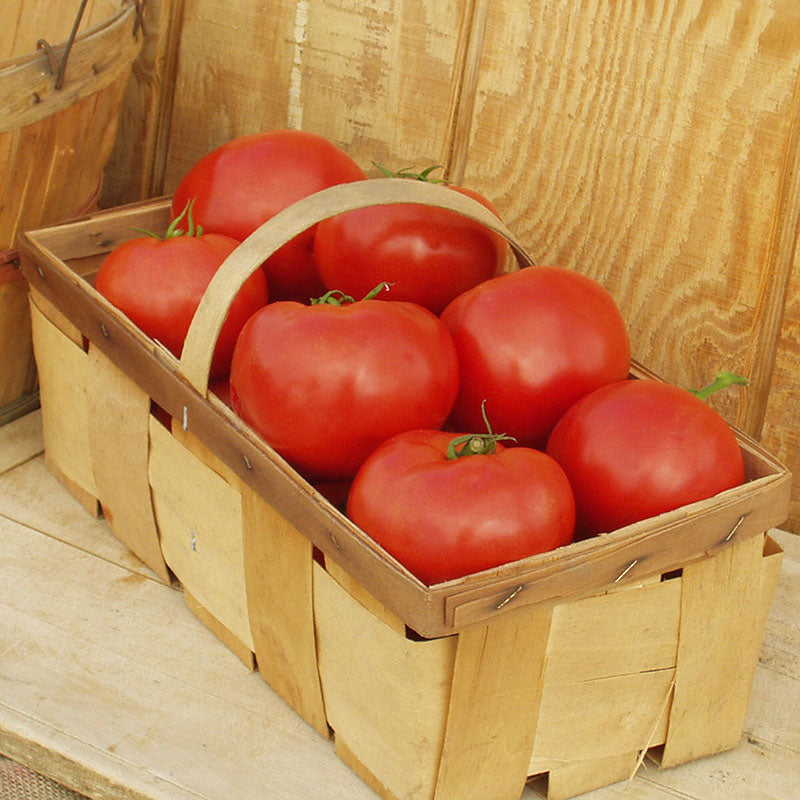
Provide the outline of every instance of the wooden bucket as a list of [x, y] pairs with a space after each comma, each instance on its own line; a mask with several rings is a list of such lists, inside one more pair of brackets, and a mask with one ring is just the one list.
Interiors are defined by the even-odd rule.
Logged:
[[102, 174], [116, 136], [119, 115], [130, 70], [140, 48], [140, 4], [118, 0], [86, 0], [63, 3], [35, 3], [24, 0], [7, 0], [3, 7], [6, 24], [0, 32], [0, 195], [3, 199], [0, 208], [0, 424], [35, 406], [36, 373], [32, 353], [26, 282], [22, 279], [15, 247], [20, 233], [27, 229], [78, 216], [96, 207], [102, 181]]

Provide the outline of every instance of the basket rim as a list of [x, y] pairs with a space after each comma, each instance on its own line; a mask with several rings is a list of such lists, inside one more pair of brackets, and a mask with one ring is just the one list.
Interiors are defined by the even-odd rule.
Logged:
[[[0, 132], [21, 128], [65, 109], [79, 100], [96, 93], [108, 86], [118, 77], [130, 69], [142, 46], [143, 37], [134, 33], [134, 21], [137, 13], [136, 4], [124, 6], [111, 16], [76, 36], [71, 48], [64, 86], [56, 91], [46, 52], [42, 50], [0, 61]], [[58, 57], [66, 47], [65, 41], [51, 47], [53, 55]]]
[[[58, 224], [30, 231], [21, 236], [22, 269], [32, 288], [42, 294], [115, 364], [133, 376], [152, 399], [176, 418], [187, 417], [189, 427], [222, 461], [335, 562], [421, 636], [429, 638], [453, 633], [507, 611], [536, 604], [548, 604], [613, 587], [619, 580], [632, 581], [672, 570], [717, 552], [736, 540], [756, 535], [780, 524], [788, 512], [791, 472], [751, 437], [733, 427], [741, 446], [754, 470], [746, 483], [715, 496], [593, 538], [444, 583], [427, 586], [409, 572], [333, 506], [216, 396], [201, 393], [180, 376], [178, 359], [139, 330], [66, 263], [72, 259], [100, 255], [116, 245], [109, 223], [128, 230], [142, 217], [168, 219], [170, 198], [159, 198], [97, 212], [75, 222]], [[634, 362], [636, 375], [659, 378], [653, 372]]]

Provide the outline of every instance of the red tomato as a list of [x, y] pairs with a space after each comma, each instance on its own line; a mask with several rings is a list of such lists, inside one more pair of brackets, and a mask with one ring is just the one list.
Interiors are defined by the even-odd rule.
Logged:
[[426, 584], [438, 583], [559, 547], [572, 541], [575, 511], [571, 488], [561, 468], [544, 452], [522, 447], [505, 447], [498, 443], [494, 452], [448, 458], [449, 445], [458, 434], [429, 430], [419, 430], [398, 434], [375, 450], [355, 476], [348, 499], [347, 515], [379, 544]]
[[550, 436], [546, 451], [563, 467], [573, 487], [577, 507], [578, 529], [583, 536], [612, 531], [626, 525], [712, 496], [742, 483], [745, 478], [743, 460], [735, 434], [723, 417], [691, 393], [681, 388], [649, 379], [627, 380], [603, 387], [583, 398], [567, 411]]
[[[177, 186], [173, 198], [173, 212], [181, 210], [190, 199], [195, 198], [194, 218], [206, 231], [220, 233], [242, 240], [263, 223], [292, 203], [329, 186], [365, 179], [367, 175], [342, 149], [324, 137], [309, 132], [294, 130], [274, 130], [236, 138], [210, 152], [193, 165]], [[313, 227], [285, 245], [266, 261], [264, 266], [273, 300], [290, 299], [306, 302], [324, 291], [313, 262]]]
[[[326, 287], [339, 289], [355, 296], [362, 296], [382, 280], [391, 283], [391, 299], [415, 302], [438, 314], [457, 295], [502, 271], [508, 250], [507, 240], [480, 224], [454, 211], [415, 204], [392, 204], [363, 208], [337, 215], [319, 223], [314, 242], [314, 254], [319, 275]], [[497, 214], [488, 200], [469, 188], [452, 186], [453, 190], [471, 196]]]
[[457, 391], [458, 373], [456, 354], [448, 332], [439, 319], [418, 305], [399, 302], [384, 302], [370, 299], [341, 305], [315, 304], [308, 306], [290, 301], [272, 303], [253, 316], [243, 329], [236, 346], [231, 373], [231, 391], [234, 410], [297, 469], [311, 479], [335, 480], [351, 478], [368, 454], [383, 441], [403, 429], [442, 426], [448, 415]]
[[520, 445], [541, 447], [560, 416], [580, 397], [605, 384], [627, 377], [630, 367], [630, 346], [626, 325], [610, 293], [591, 277], [559, 267], [533, 266], [492, 278], [460, 295], [440, 315], [453, 336], [460, 362], [460, 389], [450, 422], [455, 429], [476, 430], [482, 428], [482, 403], [486, 400], [486, 410], [496, 428], [516, 438]]
[[[201, 235], [169, 235], [163, 239], [147, 236], [130, 240], [116, 247], [104, 260], [96, 276], [95, 288], [124, 313], [147, 335], [157, 340], [179, 358], [188, 328], [207, 286], [220, 265], [239, 244], [235, 239], [217, 234], [206, 233]], [[213, 380], [227, 374], [237, 336], [248, 318], [269, 301], [267, 283], [262, 271], [257, 271], [244, 284], [235, 298], [220, 334], [213, 357], [210, 374]]]

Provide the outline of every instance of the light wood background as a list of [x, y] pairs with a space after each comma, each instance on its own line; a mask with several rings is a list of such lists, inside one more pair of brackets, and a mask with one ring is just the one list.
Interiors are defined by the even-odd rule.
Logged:
[[[145, 45], [131, 83], [116, 150], [107, 172], [104, 206], [170, 192], [195, 159], [233, 136], [275, 127], [299, 127], [324, 134], [343, 146], [369, 172], [374, 160], [392, 167], [443, 165], [448, 176], [485, 192], [537, 261], [568, 266], [598, 278], [612, 291], [628, 320], [635, 357], [674, 383], [690, 387], [708, 383], [724, 368], [748, 376], [750, 386], [711, 400], [722, 413], [800, 473], [800, 270], [796, 248], [800, 210], [800, 4], [795, 0], [383, 0], [257, 0], [147, 0]], [[797, 487], [787, 527], [800, 532], [800, 491]]]

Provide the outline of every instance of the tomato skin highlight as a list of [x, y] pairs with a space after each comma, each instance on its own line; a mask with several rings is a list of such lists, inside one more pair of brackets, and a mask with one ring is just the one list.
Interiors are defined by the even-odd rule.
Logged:
[[[393, 285], [388, 299], [415, 302], [437, 314], [459, 294], [502, 271], [508, 252], [508, 244], [502, 236], [460, 214], [446, 209], [415, 204], [392, 204], [358, 209], [326, 219], [318, 225], [314, 243], [314, 254], [319, 274], [325, 287], [340, 289], [353, 296], [363, 296], [381, 280]], [[460, 187], [450, 187], [455, 191], [471, 196], [497, 214], [491, 203], [476, 192]]]
[[[240, 242], [227, 236], [207, 233], [200, 236], [185, 235], [162, 239], [151, 236], [143, 236], [123, 243], [110, 252], [101, 265], [95, 280], [95, 288], [134, 322], [144, 333], [160, 342], [176, 356], [180, 357], [185, 337], [199, 303], [211, 279], [221, 264]], [[268, 302], [269, 294], [264, 272], [257, 270], [243, 285], [236, 296], [221, 331], [213, 356], [210, 375], [211, 379], [221, 378], [228, 373], [237, 336], [249, 317]]]
[[563, 413], [582, 396], [601, 386], [628, 377], [631, 362], [630, 341], [624, 320], [611, 294], [591, 277], [563, 268], [548, 266], [533, 266], [492, 278], [460, 295], [440, 314], [452, 335], [458, 352], [461, 372], [460, 387], [450, 422], [453, 428], [469, 430], [482, 429], [482, 401], [495, 429], [515, 437], [519, 445], [543, 448], [551, 430]]
[[[293, 130], [271, 130], [265, 132], [237, 137], [206, 154], [191, 167], [178, 184], [173, 195], [173, 217], [194, 197], [194, 220], [207, 231], [221, 233], [243, 241], [259, 226], [289, 205], [313, 193], [337, 184], [367, 179], [367, 175], [350, 156], [330, 140], [312, 132]], [[273, 300], [290, 299], [306, 302], [324, 291], [313, 261], [314, 227], [290, 241], [269, 258], [264, 266]]]
[[347, 505], [347, 516], [427, 585], [439, 583], [562, 546], [572, 541], [575, 513], [571, 488], [561, 468], [542, 451], [499, 444], [494, 454], [469, 455], [448, 461], [447, 448], [456, 434], [443, 431], [419, 430], [398, 434], [375, 450], [361, 467], [352, 484]]
[[237, 343], [231, 371], [231, 391], [234, 410], [299, 471], [313, 481], [350, 479], [373, 449], [399, 431], [420, 427], [442, 427], [452, 406], [458, 383], [458, 364], [452, 341], [445, 327], [437, 317], [416, 304], [365, 300], [345, 305], [304, 305], [290, 301], [274, 302], [257, 313], [245, 325]]
[[612, 531], [624, 526], [714, 495], [745, 482], [745, 471], [741, 451], [734, 432], [725, 419], [704, 402], [682, 388], [648, 379], [632, 379], [602, 387], [576, 403], [555, 426], [547, 445], [547, 451], [563, 468], [571, 482], [576, 500], [578, 532], [581, 537]]

